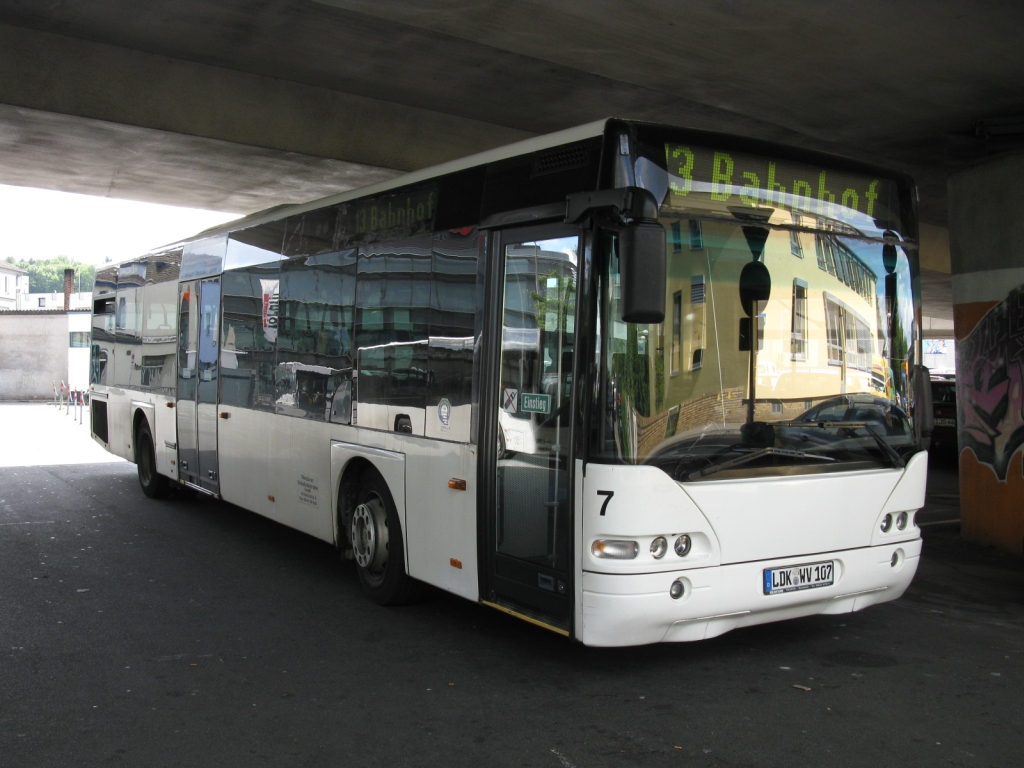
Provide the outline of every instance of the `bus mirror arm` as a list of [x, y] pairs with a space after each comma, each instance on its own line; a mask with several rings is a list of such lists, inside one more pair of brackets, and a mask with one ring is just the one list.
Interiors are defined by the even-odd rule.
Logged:
[[616, 188], [567, 196], [566, 223], [578, 223], [589, 215], [597, 226], [617, 232], [620, 268], [622, 320], [628, 323], [660, 323], [664, 321], [666, 293], [666, 266], [665, 231], [657, 221], [659, 205], [651, 191], [637, 187]]
[[657, 222], [659, 206], [653, 194], [648, 190], [638, 187], [623, 187], [613, 189], [573, 194], [567, 197], [566, 215], [565, 219], [566, 223], [575, 224], [590, 216], [596, 219], [600, 216], [600, 225], [615, 229], [628, 226], [630, 222], [637, 221]]

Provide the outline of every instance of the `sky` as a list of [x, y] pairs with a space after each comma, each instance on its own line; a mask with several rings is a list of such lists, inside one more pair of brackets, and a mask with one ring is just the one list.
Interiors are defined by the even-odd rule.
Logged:
[[108, 258], [115, 262], [141, 255], [152, 249], [197, 233], [205, 229], [235, 218], [240, 215], [23, 187], [0, 185], [0, 261], [12, 256], [19, 260], [47, 259], [60, 255], [88, 264], [103, 264]]

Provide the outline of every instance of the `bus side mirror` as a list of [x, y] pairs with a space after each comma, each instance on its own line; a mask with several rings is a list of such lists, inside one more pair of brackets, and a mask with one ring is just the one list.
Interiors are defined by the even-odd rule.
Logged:
[[619, 231], [619, 254], [622, 321], [629, 323], [662, 323], [665, 317], [666, 283], [666, 264], [665, 231], [659, 223], [640, 220], [630, 224]]

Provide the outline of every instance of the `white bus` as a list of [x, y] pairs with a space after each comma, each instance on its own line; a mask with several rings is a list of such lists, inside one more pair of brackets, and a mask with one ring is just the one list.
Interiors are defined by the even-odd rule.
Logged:
[[851, 612], [901, 596], [916, 571], [922, 543], [914, 515], [924, 501], [930, 412], [917, 317], [915, 188], [909, 178], [848, 160], [731, 136], [611, 119], [509, 146], [304, 205], [286, 205], [218, 227], [97, 274], [93, 323], [92, 435], [110, 451], [136, 463], [144, 492], [155, 498], [186, 485], [330, 542], [354, 562], [363, 589], [379, 604], [407, 603], [428, 583], [590, 645], [612, 646], [705, 639], [739, 627], [813, 614]]

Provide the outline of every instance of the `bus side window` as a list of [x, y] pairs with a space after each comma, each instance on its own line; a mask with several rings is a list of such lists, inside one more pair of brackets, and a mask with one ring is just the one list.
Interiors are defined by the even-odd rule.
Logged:
[[[338, 420], [346, 409], [334, 410], [333, 400], [343, 381], [350, 380], [352, 365], [351, 328], [355, 298], [356, 254], [354, 248], [291, 258], [281, 265], [275, 401], [278, 412], [309, 419]], [[326, 224], [306, 221], [312, 232], [320, 232], [326, 228]], [[319, 241], [306, 239], [312, 245]]]
[[356, 338], [359, 374], [355, 393], [359, 426], [392, 431], [400, 414], [411, 418], [413, 434], [423, 434], [428, 383], [427, 362], [431, 293], [432, 235], [425, 234], [361, 247], [358, 258], [357, 304], [360, 308], [356, 329]]
[[141, 363], [141, 387], [171, 394], [175, 386], [176, 337], [174, 332], [175, 312], [178, 290], [178, 285], [176, 280], [152, 284], [148, 284], [143, 291], [142, 356]]
[[479, 263], [479, 234], [476, 229], [435, 233], [433, 241], [428, 358], [426, 432], [428, 436], [464, 442], [471, 440], [472, 390], [475, 338], [479, 332], [477, 307], [483, 304], [482, 285], [477, 279]]
[[227, 405], [270, 411], [274, 410], [274, 360], [278, 326], [278, 300], [279, 272], [277, 263], [224, 272], [222, 281], [223, 325], [223, 344], [221, 350], [221, 402]]

